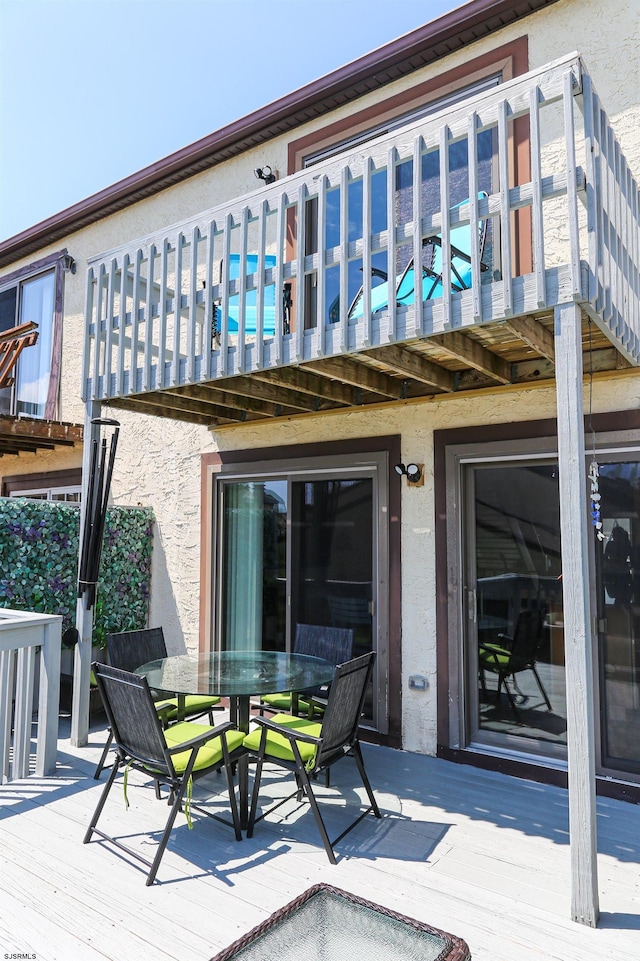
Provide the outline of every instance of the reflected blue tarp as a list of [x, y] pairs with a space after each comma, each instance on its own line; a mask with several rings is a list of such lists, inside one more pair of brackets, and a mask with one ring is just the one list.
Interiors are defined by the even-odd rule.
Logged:
[[[264, 287], [263, 336], [275, 336], [275, 283]], [[257, 289], [247, 291], [245, 299], [245, 335], [255, 335], [257, 330]], [[233, 334], [238, 332], [239, 318], [239, 296], [235, 295], [229, 298], [228, 317], [228, 331]], [[230, 254], [229, 279], [237, 281], [240, 277], [240, 254]], [[249, 254], [246, 258], [246, 275], [255, 274], [258, 270], [258, 254]], [[276, 266], [276, 256], [264, 256], [265, 270]]]

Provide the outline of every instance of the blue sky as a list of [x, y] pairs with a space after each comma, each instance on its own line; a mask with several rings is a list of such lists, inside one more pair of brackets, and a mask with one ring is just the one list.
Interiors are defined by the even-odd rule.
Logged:
[[450, 0], [161, 0], [0, 0], [0, 241], [11, 236], [215, 130], [460, 5]]

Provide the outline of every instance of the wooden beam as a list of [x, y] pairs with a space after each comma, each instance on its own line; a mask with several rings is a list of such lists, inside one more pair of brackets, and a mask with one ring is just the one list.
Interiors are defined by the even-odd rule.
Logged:
[[318, 403], [307, 395], [258, 380], [251, 376], [226, 379], [224, 381], [229, 390], [240, 395], [287, 406], [300, 411], [314, 411], [320, 408]]
[[555, 347], [553, 335], [532, 316], [509, 318], [505, 321], [506, 327], [538, 353], [552, 362], [555, 363]]
[[398, 345], [390, 345], [365, 352], [370, 356], [392, 368], [397, 372], [421, 382], [448, 392], [455, 390], [455, 375], [450, 371], [434, 363], [423, 355], [417, 352], [410, 351]]
[[277, 416], [282, 413], [280, 406], [267, 401], [250, 398], [215, 387], [213, 383], [205, 384], [190, 385], [186, 387], [165, 389], [164, 393], [171, 393], [184, 396], [209, 404], [218, 404], [235, 410], [256, 413], [265, 416]]
[[556, 375], [563, 609], [567, 703], [567, 736], [571, 878], [571, 912], [574, 920], [595, 928], [599, 916], [597, 870], [593, 671], [589, 563], [589, 538], [591, 534], [586, 484], [583, 395], [583, 362], [581, 336], [581, 309], [576, 303], [555, 307]]
[[176, 411], [192, 412], [213, 418], [220, 417], [241, 422], [246, 419], [246, 412], [237, 408], [233, 408], [217, 404], [213, 401], [200, 401], [182, 393], [172, 394], [164, 391], [157, 394], [153, 394], [143, 397], [143, 401], [159, 407], [165, 406], [170, 409]]
[[25, 436], [53, 441], [57, 444], [68, 444], [83, 443], [83, 427], [79, 425], [17, 417], [0, 416], [0, 435]]
[[297, 390], [303, 393], [319, 397], [332, 402], [349, 406], [354, 406], [359, 403], [356, 389], [339, 383], [298, 367], [280, 368], [274, 371], [266, 371], [256, 372], [252, 376], [262, 381]]
[[447, 352], [466, 365], [480, 371], [493, 379], [505, 384], [511, 383], [512, 379], [511, 365], [488, 349], [460, 332], [453, 331], [442, 335], [436, 335], [429, 338], [429, 343], [436, 345]]
[[164, 403], [153, 403], [147, 396], [144, 401], [132, 398], [113, 398], [109, 399], [109, 406], [143, 413], [153, 416], [164, 417], [168, 419], [198, 424], [209, 427], [217, 424], [220, 420], [224, 420], [228, 423], [238, 423], [236, 418], [210, 416], [170, 408]]
[[391, 398], [401, 399], [403, 391], [403, 385], [401, 381], [365, 365], [348, 358], [334, 358], [329, 360], [325, 360], [304, 364], [304, 369], [309, 369], [324, 377], [328, 377], [359, 388]]

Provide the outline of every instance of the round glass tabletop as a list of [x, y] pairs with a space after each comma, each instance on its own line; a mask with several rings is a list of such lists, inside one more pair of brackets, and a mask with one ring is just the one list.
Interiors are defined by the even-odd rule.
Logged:
[[226, 651], [196, 655], [179, 655], [149, 662], [136, 669], [136, 673], [146, 677], [151, 688], [169, 693], [229, 696], [252, 696], [269, 693], [301, 691], [329, 683], [333, 678], [336, 666], [323, 659], [300, 654], [264, 651]]

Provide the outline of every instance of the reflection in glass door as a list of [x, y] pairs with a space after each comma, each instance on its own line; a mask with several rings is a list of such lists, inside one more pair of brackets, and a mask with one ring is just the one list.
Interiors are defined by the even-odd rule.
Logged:
[[[353, 629], [354, 656], [372, 650], [376, 646], [374, 576], [376, 525], [374, 519], [374, 483], [372, 477], [345, 477], [223, 481], [221, 485], [220, 580], [220, 639], [225, 650], [257, 649], [282, 650], [293, 649], [297, 623]], [[376, 715], [372, 696], [364, 707], [369, 719]]]
[[601, 515], [605, 540], [596, 543], [597, 601], [598, 605], [602, 759], [603, 767], [640, 775], [640, 623], [640, 463], [635, 461], [600, 464]]
[[515, 747], [514, 737], [525, 739], [524, 750], [549, 750], [549, 745], [566, 746], [566, 709], [558, 484], [556, 465], [536, 463], [476, 465], [467, 468], [468, 544], [466, 567], [468, 607], [466, 647], [468, 671], [469, 733], [471, 740]]

